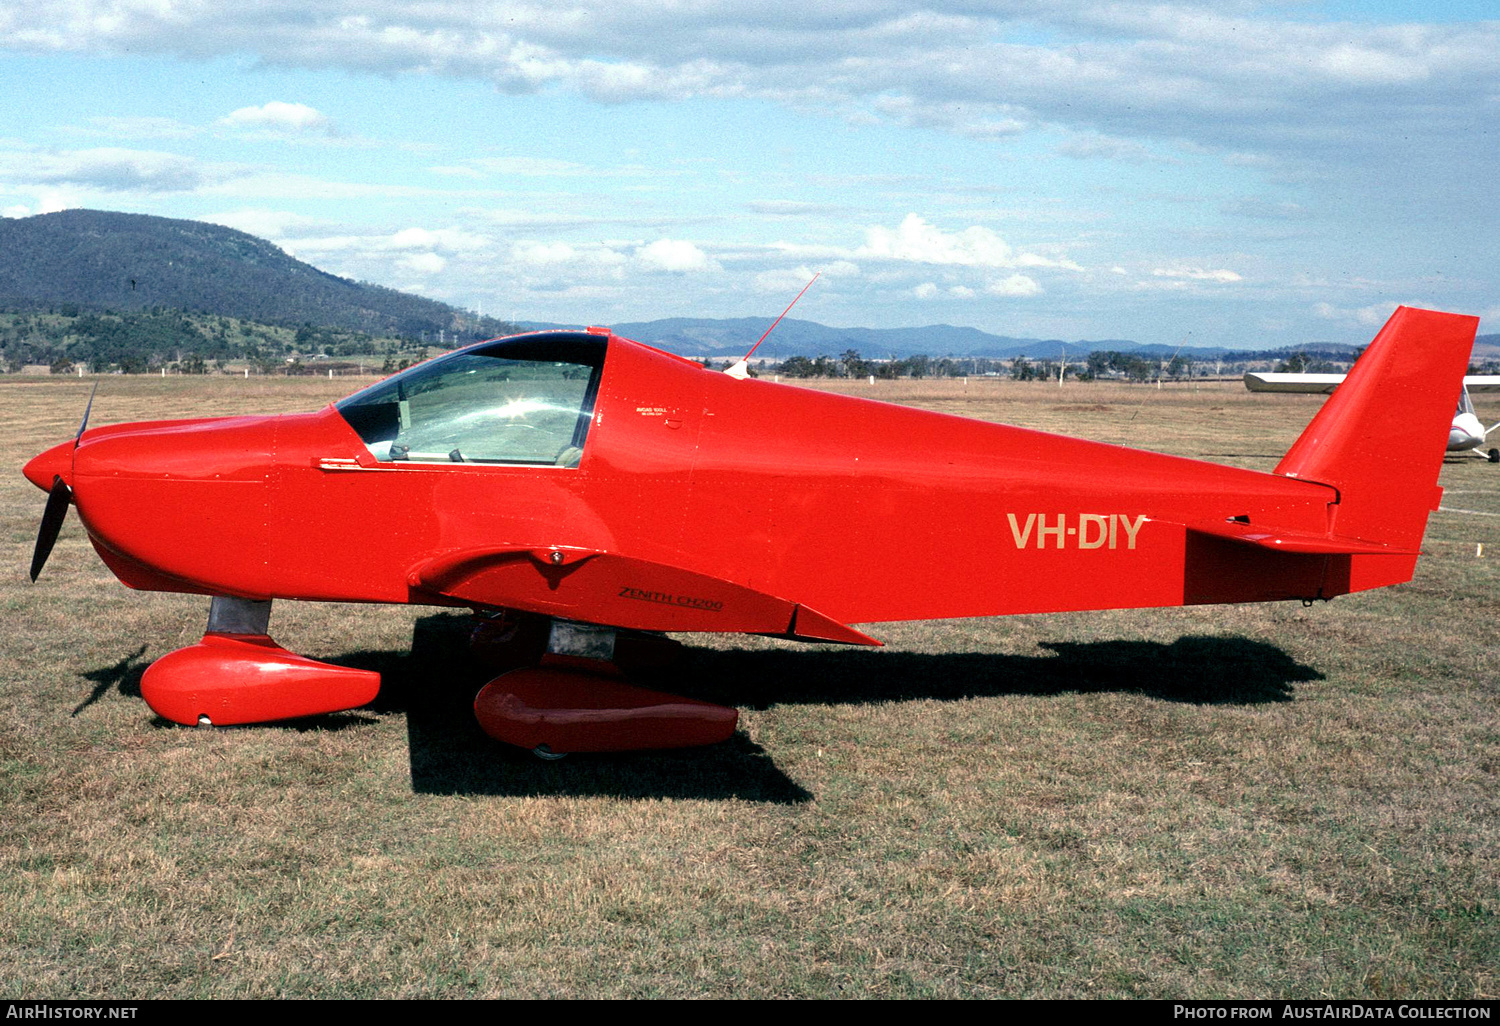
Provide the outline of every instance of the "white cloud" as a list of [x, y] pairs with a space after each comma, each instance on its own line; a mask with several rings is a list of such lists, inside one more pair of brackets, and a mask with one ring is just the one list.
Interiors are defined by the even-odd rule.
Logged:
[[1229, 201], [1221, 205], [1221, 210], [1228, 214], [1259, 220], [1276, 221], [1295, 221], [1309, 217], [1309, 211], [1302, 205], [1291, 201], [1270, 199], [1259, 197], [1249, 197]]
[[[267, 64], [387, 75], [432, 74], [490, 81], [508, 92], [568, 89], [604, 102], [744, 97], [998, 140], [1033, 126], [1059, 126], [1124, 142], [1113, 154], [1080, 140], [1096, 156], [1136, 160], [1142, 144], [1182, 139], [1252, 158], [1271, 147], [1342, 159], [1348, 146], [1375, 151], [1401, 136], [1467, 138], [1500, 83], [1500, 21], [1397, 24], [1281, 17], [1283, 6], [1167, 0], [1158, 4], [977, 4], [932, 0], [917, 9], [883, 0], [847, 0], [837, 5], [748, 4], [727, 0], [666, 4], [641, 0], [572, 0], [563, 7], [541, 0], [512, 0], [504, 5], [411, 4], [405, 0], [367, 0], [354, 10], [341, 0], [226, 5], [169, 3], [165, 0], [33, 0], [0, 13], [0, 45], [24, 52], [166, 53], [195, 58], [248, 54]], [[317, 115], [266, 106], [244, 109], [284, 130], [323, 131]]]
[[39, 193], [36, 214], [43, 214], [55, 213], [63, 210], [79, 208], [85, 205], [80, 198], [78, 191], [66, 188], [41, 190]]
[[310, 173], [294, 173], [277, 170], [238, 168], [238, 177], [215, 185], [216, 193], [246, 200], [273, 200], [279, 202], [319, 200], [346, 201], [354, 200], [437, 199], [450, 203], [458, 198], [473, 198], [484, 199], [501, 194], [486, 190], [458, 190], [406, 185], [395, 182], [378, 181], [372, 182], [347, 180], [334, 176], [320, 176]]
[[[1323, 319], [1356, 323], [1368, 327], [1378, 327], [1384, 325], [1399, 304], [1394, 302], [1377, 303], [1358, 308], [1339, 308], [1325, 302], [1320, 302], [1314, 305], [1313, 311], [1316, 316]], [[1416, 302], [1407, 305], [1425, 305]]]
[[[763, 270], [755, 273], [751, 281], [753, 288], [759, 292], [784, 295], [788, 297], [794, 296], [810, 283], [817, 272], [805, 265], [794, 268], [778, 268]], [[813, 287], [815, 291], [821, 289], [821, 284]]]
[[398, 231], [389, 237], [387, 244], [391, 249], [441, 249], [451, 252], [473, 252], [491, 248], [493, 244], [489, 238], [459, 229], [450, 228], [440, 229], [430, 229], [412, 227]]
[[616, 249], [603, 244], [586, 244], [574, 245], [559, 241], [543, 242], [532, 240], [524, 240], [511, 245], [510, 260], [519, 266], [536, 269], [571, 265], [605, 267], [618, 267], [626, 262], [627, 257]]
[[858, 250], [847, 247], [820, 243], [811, 244], [790, 242], [779, 240], [768, 244], [765, 248], [781, 256], [790, 257], [814, 261], [834, 261], [847, 259], [858, 255]]
[[936, 297], [939, 292], [938, 286], [932, 282], [925, 282], [916, 286], [912, 291], [913, 295], [920, 299], [931, 299]]
[[258, 130], [278, 134], [290, 134], [314, 132], [329, 135], [335, 134], [332, 123], [327, 116], [306, 104], [272, 101], [258, 107], [246, 107], [235, 110], [220, 120], [219, 124], [229, 128]]
[[79, 134], [90, 135], [126, 136], [133, 140], [149, 138], [187, 138], [197, 134], [200, 130], [196, 127], [165, 116], [131, 116], [125, 117], [101, 116], [89, 119], [87, 128], [77, 130]]
[[744, 204], [745, 208], [755, 213], [766, 216], [797, 218], [805, 218], [820, 214], [838, 213], [844, 209], [833, 205], [791, 200], [753, 200]]
[[1144, 144], [1135, 140], [1115, 138], [1095, 133], [1069, 139], [1057, 147], [1057, 153], [1075, 159], [1105, 159], [1134, 164], [1165, 163], [1176, 163], [1177, 159], [1157, 153]]
[[1328, 79], [1358, 85], [1376, 85], [1407, 84], [1428, 79], [1436, 70], [1419, 50], [1404, 52], [1381, 46], [1379, 42], [1373, 39], [1363, 44], [1346, 43], [1326, 46], [1318, 52], [1312, 67]]
[[191, 158], [165, 152], [106, 147], [68, 151], [0, 151], [0, 181], [22, 186], [72, 186], [114, 192], [139, 192], [154, 193], [191, 192], [248, 173], [248, 169], [224, 164], [205, 164]]
[[591, 169], [575, 162], [552, 158], [543, 158], [527, 156], [509, 156], [505, 157], [480, 158], [470, 161], [468, 166], [477, 171], [503, 175], [552, 178], [581, 176], [589, 173]]
[[[202, 56], [250, 54], [269, 65], [389, 75], [424, 74], [484, 80], [515, 94], [564, 89], [602, 101], [748, 98], [1002, 141], [1032, 126], [1061, 126], [1084, 134], [1073, 145], [1113, 159], [1138, 159], [1156, 143], [1185, 139], [1251, 157], [1275, 147], [1342, 160], [1351, 147], [1377, 151], [1395, 137], [1471, 139], [1500, 83], [1500, 23], [1383, 24], [1280, 18], [1282, 6], [1168, 0], [1152, 5], [1106, 5], [1085, 0], [1049, 5], [976, 5], [933, 0], [918, 9], [881, 0], [847, 0], [836, 7], [705, 0], [666, 6], [646, 0], [509, 1], [503, 5], [413, 5], [404, 0], [367, 0], [354, 12], [343, 0], [273, 0], [253, 5], [185, 5], [164, 0], [32, 0], [0, 14], [0, 44], [22, 51], [122, 52]], [[324, 130], [315, 111], [280, 101], [247, 110], [285, 130]], [[1091, 135], [1120, 142], [1110, 154]]]
[[[453, 275], [455, 258], [460, 258], [462, 271], [471, 275], [503, 255], [502, 246], [487, 237], [461, 229], [410, 227], [394, 231], [365, 234], [330, 234], [328, 222], [289, 212], [250, 208], [211, 215], [205, 219], [269, 239], [290, 254], [336, 274], [403, 287], [437, 274]], [[419, 291], [433, 296], [433, 288], [419, 283]]]
[[238, 222], [232, 226], [259, 222], [267, 227], [281, 226], [278, 237], [292, 236], [300, 253], [400, 254], [426, 253], [439, 250], [453, 254], [461, 253], [470, 254], [496, 249], [495, 243], [488, 238], [457, 229], [429, 229], [413, 227], [386, 234], [358, 235], [296, 235], [293, 230], [298, 226], [311, 227], [317, 223], [307, 219], [267, 212], [236, 215], [230, 215], [221, 223]]
[[515, 244], [511, 250], [512, 259], [522, 264], [541, 266], [569, 263], [579, 259], [580, 253], [572, 246], [563, 242], [540, 243], [527, 241]]
[[1153, 276], [1174, 280], [1227, 284], [1242, 281], [1241, 275], [1229, 269], [1207, 269], [1188, 267], [1173, 267], [1171, 268], [1156, 268], [1151, 271]]
[[722, 270], [719, 264], [693, 243], [681, 240], [661, 239], [635, 249], [634, 255], [638, 264], [648, 270], [679, 273]]
[[400, 258], [396, 261], [396, 266], [407, 271], [424, 275], [442, 272], [447, 266], [448, 262], [445, 258], [435, 253], [428, 252], [408, 255]]
[[991, 282], [985, 288], [986, 293], [999, 296], [1010, 297], [1028, 297], [1041, 294], [1043, 290], [1037, 282], [1028, 276], [1020, 274], [1015, 274], [1002, 279]]
[[820, 264], [804, 264], [793, 267], [782, 267], [759, 271], [753, 276], [752, 283], [756, 290], [762, 292], [795, 295], [810, 284], [817, 276], [817, 282], [809, 296], [842, 280], [858, 278], [861, 273], [859, 266], [847, 260], [837, 260]]
[[992, 230], [981, 226], [973, 226], [958, 232], [945, 232], [914, 213], [907, 215], [895, 230], [876, 225], [867, 229], [865, 245], [854, 252], [858, 257], [942, 265], [980, 266], [1000, 268], [1041, 267], [1082, 270], [1079, 265], [1065, 258], [1055, 259], [1028, 252], [1017, 251]]
[[883, 95], [875, 98], [872, 107], [882, 115], [910, 127], [932, 128], [970, 137], [994, 139], [1017, 135], [1032, 127], [1025, 119], [1007, 115], [1015, 109], [986, 103], [960, 102], [922, 102], [909, 95]]
[[269, 240], [275, 241], [293, 235], [304, 235], [314, 230], [321, 231], [327, 227], [323, 221], [305, 215], [279, 210], [247, 208], [205, 215], [202, 220], [232, 228]]

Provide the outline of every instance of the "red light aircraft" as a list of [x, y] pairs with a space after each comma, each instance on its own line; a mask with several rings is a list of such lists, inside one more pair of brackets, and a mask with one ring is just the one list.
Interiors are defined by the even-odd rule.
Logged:
[[39, 573], [71, 503], [103, 561], [128, 587], [213, 596], [204, 640], [157, 659], [141, 681], [147, 704], [170, 721], [221, 725], [279, 720], [357, 707], [375, 698], [378, 674], [294, 656], [267, 635], [272, 599], [464, 606], [488, 615], [501, 641], [518, 616], [548, 627], [529, 663], [493, 679], [475, 701], [481, 725], [496, 738], [545, 753], [711, 744], [733, 733], [736, 710], [637, 688], [620, 674], [667, 631], [749, 632], [813, 642], [879, 644], [852, 623], [1108, 608], [1326, 598], [1410, 580], [1415, 566], [1478, 319], [1402, 307], [1271, 473], [1244, 470], [728, 375], [600, 329], [532, 334], [477, 344], [409, 369], [315, 413], [124, 424], [90, 429], [32, 459], [24, 473], [49, 494], [31, 574]]

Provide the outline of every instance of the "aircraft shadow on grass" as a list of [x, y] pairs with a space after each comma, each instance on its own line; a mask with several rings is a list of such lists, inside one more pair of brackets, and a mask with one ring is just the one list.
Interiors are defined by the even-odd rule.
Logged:
[[[1169, 644], [1150, 641], [1044, 642], [1045, 655], [1028, 656], [976, 653], [935, 654], [836, 648], [729, 651], [688, 648], [679, 663], [650, 684], [742, 710], [801, 704], [876, 704], [920, 699], [954, 701], [982, 697], [1112, 691], [1192, 704], [1261, 704], [1291, 701], [1295, 684], [1324, 678], [1268, 642], [1233, 636], [1185, 636]], [[740, 799], [794, 805], [813, 796], [780, 770], [767, 752], [740, 730], [729, 742], [706, 748], [613, 755], [576, 755], [562, 763], [548, 763], [486, 737], [472, 715], [473, 694], [496, 673], [470, 657], [466, 640], [473, 621], [462, 615], [439, 613], [418, 620], [410, 652], [357, 651], [329, 661], [382, 673], [382, 690], [367, 712], [338, 713], [281, 723], [231, 729], [345, 730], [375, 722], [371, 715], [406, 714], [413, 789], [420, 793], [455, 794], [603, 796], [633, 798]], [[116, 664], [82, 675], [96, 686], [74, 715], [117, 685], [122, 694], [138, 696], [145, 647]]]
[[[1136, 693], [1174, 702], [1259, 704], [1290, 701], [1295, 683], [1322, 679], [1322, 675], [1267, 642], [1235, 637], [1183, 637], [1170, 644], [1145, 641], [1063, 642], [1043, 644], [1049, 655], [931, 654], [830, 648], [729, 651], [689, 648], [680, 663], [651, 684], [704, 700], [745, 709], [798, 704], [875, 704], [916, 699], [953, 701], [977, 697], [1098, 692]], [[465, 646], [470, 620], [440, 613], [417, 622], [410, 656], [381, 653], [350, 654], [348, 664], [382, 671], [384, 683], [375, 710], [407, 713], [414, 790], [426, 793], [600, 795], [643, 798], [740, 799], [780, 803], [802, 803], [813, 796], [781, 771], [768, 753], [741, 731], [726, 743], [706, 748], [622, 755], [574, 756], [561, 763], [542, 763], [527, 753], [491, 741], [477, 726], [471, 714], [473, 694], [495, 672], [472, 664]]]
[[93, 682], [94, 686], [90, 694], [72, 710], [71, 716], [76, 717], [103, 697], [112, 689], [118, 689], [121, 694], [133, 698], [140, 698], [140, 680], [150, 661], [144, 658], [148, 645], [143, 643], [132, 653], [123, 657], [114, 664], [81, 674], [83, 679]]

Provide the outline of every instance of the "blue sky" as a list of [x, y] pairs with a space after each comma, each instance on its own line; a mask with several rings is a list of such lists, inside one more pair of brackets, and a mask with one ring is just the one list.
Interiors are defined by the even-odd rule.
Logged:
[[81, 206], [214, 221], [260, 235], [324, 269], [510, 318], [604, 324], [671, 316], [774, 316], [816, 271], [823, 272], [796, 315], [844, 327], [957, 323], [1007, 335], [1265, 346], [1319, 340], [1363, 342], [1400, 302], [1478, 314], [1496, 330], [1500, 23], [1479, 3], [969, 2], [809, 4], [691, 0], [482, 3], [280, 0], [235, 5], [156, 0], [0, 0], [0, 213], [14, 218]]

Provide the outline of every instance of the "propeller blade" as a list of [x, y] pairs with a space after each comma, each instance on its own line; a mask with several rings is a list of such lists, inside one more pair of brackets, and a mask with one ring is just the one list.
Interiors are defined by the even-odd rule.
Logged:
[[72, 491], [60, 476], [55, 476], [40, 526], [30, 570], [31, 581], [35, 582], [54, 546], [67, 513], [72, 497]]
[[82, 421], [75, 437], [75, 447], [81, 439], [86, 427], [91, 411], [93, 401], [97, 392], [98, 382], [96, 381], [91, 392]]

